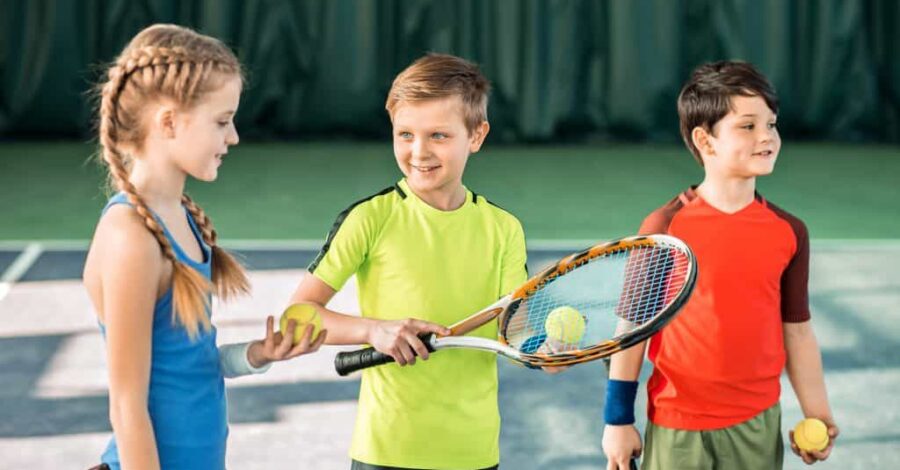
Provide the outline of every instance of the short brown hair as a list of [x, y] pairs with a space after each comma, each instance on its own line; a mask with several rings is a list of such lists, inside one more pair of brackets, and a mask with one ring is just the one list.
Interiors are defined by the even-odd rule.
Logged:
[[773, 113], [777, 114], [779, 103], [774, 88], [765, 76], [750, 63], [739, 61], [720, 61], [701, 65], [696, 68], [680, 92], [677, 103], [681, 135], [686, 145], [699, 163], [703, 165], [699, 150], [694, 144], [691, 135], [694, 128], [701, 127], [711, 132], [717, 122], [727, 115], [731, 108], [731, 97], [736, 96], [758, 96], [762, 98]]
[[470, 133], [479, 125], [487, 120], [487, 105], [490, 83], [482, 73], [477, 65], [459, 57], [443, 54], [430, 53], [416, 61], [400, 73], [394, 80], [386, 101], [385, 108], [392, 117], [397, 106], [402, 102], [410, 102], [459, 96], [463, 103], [463, 116], [466, 127]]

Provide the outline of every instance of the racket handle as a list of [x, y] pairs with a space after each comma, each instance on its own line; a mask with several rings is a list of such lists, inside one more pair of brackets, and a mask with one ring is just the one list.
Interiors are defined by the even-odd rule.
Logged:
[[629, 464], [630, 470], [638, 470], [638, 465], [637, 467], [636, 459], [632, 458], [631, 460], [630, 458]]
[[341, 352], [336, 355], [334, 364], [336, 372], [341, 376], [345, 376], [356, 371], [375, 366], [389, 363], [395, 361], [392, 357], [386, 354], [379, 352], [371, 347], [352, 351]]
[[[335, 369], [340, 376], [345, 376], [351, 373], [367, 368], [387, 364], [395, 361], [390, 355], [379, 352], [372, 347], [368, 347], [359, 350], [342, 352], [337, 354], [334, 361]], [[429, 352], [435, 352], [430, 342], [432, 333], [426, 333], [418, 336], [422, 341]]]

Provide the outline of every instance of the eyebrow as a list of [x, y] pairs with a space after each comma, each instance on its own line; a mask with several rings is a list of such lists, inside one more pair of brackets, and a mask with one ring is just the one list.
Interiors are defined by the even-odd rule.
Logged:
[[[418, 129], [431, 132], [442, 132], [447, 133], [452, 131], [452, 125], [439, 125], [437, 126], [429, 127], [422, 129]], [[406, 126], [402, 125], [400, 126], [395, 126], [395, 131], [408, 131], [414, 128], [414, 126]]]

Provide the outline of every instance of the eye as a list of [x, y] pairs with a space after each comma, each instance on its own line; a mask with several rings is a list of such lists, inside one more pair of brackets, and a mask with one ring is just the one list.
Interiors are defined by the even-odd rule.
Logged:
[[777, 123], [773, 122], [769, 123], [768, 124], [768, 128], [771, 129], [776, 129], [777, 127]]
[[221, 127], [225, 127], [229, 125], [230, 125], [230, 121], [219, 121], [218, 124]]
[[447, 134], [440, 132], [436, 132], [432, 134], [432, 138], [436, 140], [442, 140], [447, 138], [448, 137]]
[[412, 134], [410, 132], [404, 131], [402, 131], [397, 134], [401, 139], [407, 139], [407, 140], [412, 138]]
[[749, 130], [753, 130], [755, 127], [755, 125], [751, 123], [750, 124], [746, 124], [740, 127], [743, 129]]

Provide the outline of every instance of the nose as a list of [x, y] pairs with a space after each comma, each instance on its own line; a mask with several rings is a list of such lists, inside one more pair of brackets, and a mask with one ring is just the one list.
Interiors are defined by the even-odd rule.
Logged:
[[233, 123], [231, 126], [231, 130], [226, 137], [226, 144], [230, 146], [237, 145], [239, 142], [239, 135]]
[[425, 139], [418, 138], [414, 138], [411, 148], [411, 156], [416, 160], [420, 160], [424, 157], [428, 155], [428, 151], [427, 144]]
[[777, 138], [778, 132], [776, 127], [772, 127], [764, 126], [759, 137], [760, 141], [765, 143], [770, 142]]

